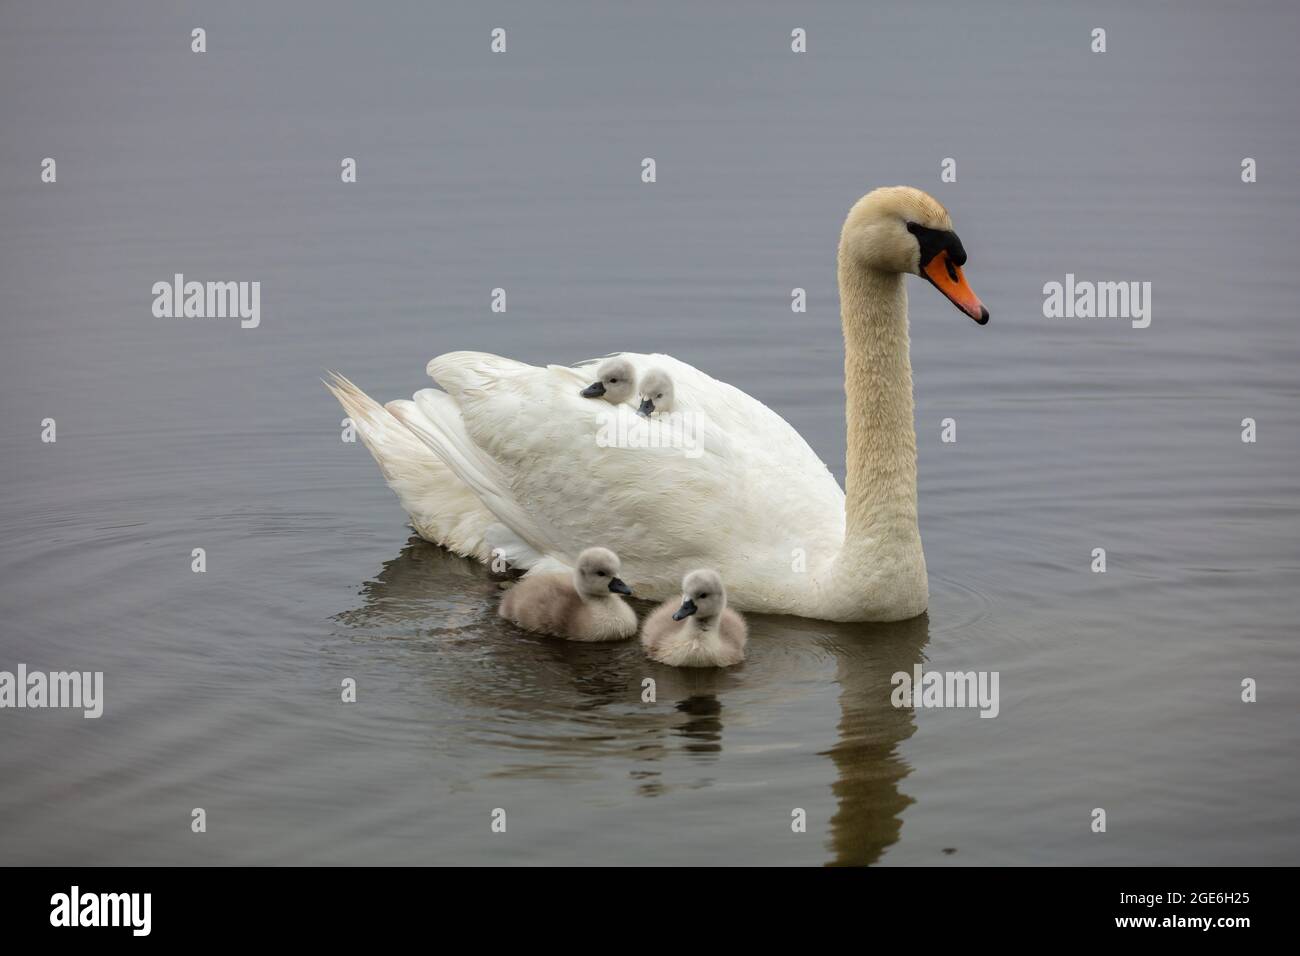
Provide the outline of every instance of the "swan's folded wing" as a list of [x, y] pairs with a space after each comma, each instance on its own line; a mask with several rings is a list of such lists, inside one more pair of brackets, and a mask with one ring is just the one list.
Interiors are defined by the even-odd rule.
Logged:
[[727, 538], [754, 554], [787, 555], [797, 546], [811, 554], [833, 554], [843, 540], [845, 494], [829, 469], [798, 432], [776, 412], [748, 394], [673, 357], [661, 354], [621, 353], [642, 374], [651, 368], [660, 367], [673, 378], [676, 403], [674, 413], [699, 415], [698, 433], [703, 447], [710, 453], [702, 461], [725, 460], [732, 484], [727, 494], [738, 505], [731, 512], [741, 516], [739, 524], [726, 532]]
[[772, 409], [745, 392], [665, 353], [619, 353], [632, 364], [640, 377], [653, 368], [664, 369], [673, 380], [677, 411], [698, 413], [707, 422], [709, 428], [730, 438], [739, 448], [763, 459], [765, 468], [774, 469], [804, 483], [813, 482], [821, 492], [834, 494], [839, 487], [823, 462], [794, 428]]
[[502, 527], [491, 529], [490, 541], [512, 564], [528, 567], [552, 550], [552, 536], [513, 498], [507, 477], [491, 458], [481, 453], [465, 431], [457, 406], [449, 394], [426, 388], [415, 395], [412, 402], [390, 402], [391, 412], [450, 469], [473, 493], [484, 507], [494, 515]]
[[465, 393], [480, 391], [495, 392], [511, 388], [519, 378], [536, 377], [543, 369], [490, 353], [467, 351], [458, 351], [439, 355], [427, 363], [426, 371], [435, 382], [460, 402], [464, 400]]
[[[460, 458], [489, 463], [477, 469], [466, 468], [462, 480], [483, 496], [484, 505], [544, 555], [557, 556], [570, 563], [583, 548], [596, 545], [610, 547], [643, 576], [649, 566], [680, 554], [706, 555], [717, 521], [731, 523], [735, 498], [729, 493], [741, 479], [730, 460], [707, 454], [688, 455], [683, 447], [649, 447], [641, 440], [648, 423], [629, 408], [581, 398], [566, 378], [540, 368], [537, 375], [524, 375], [494, 388], [467, 392], [458, 407], [472, 454], [444, 436], [437, 450], [461, 476]], [[416, 400], [423, 410], [426, 400], [422, 394]]]
[[602, 544], [621, 555], [629, 584], [650, 581], [663, 593], [678, 586], [684, 564], [697, 566], [729, 560], [770, 560], [788, 551], [787, 540], [826, 552], [842, 541], [843, 497], [837, 483], [796, 431], [762, 403], [670, 356], [623, 353], [641, 372], [657, 365], [672, 374], [680, 407], [701, 422], [692, 447], [646, 447], [633, 439], [645, 425], [630, 409], [579, 396], [585, 368], [535, 367], [480, 353], [451, 353], [430, 362], [430, 372], [449, 392], [416, 396], [431, 435], [412, 422], [406, 423], [482, 498], [484, 505], [536, 552], [569, 564], [583, 548]]

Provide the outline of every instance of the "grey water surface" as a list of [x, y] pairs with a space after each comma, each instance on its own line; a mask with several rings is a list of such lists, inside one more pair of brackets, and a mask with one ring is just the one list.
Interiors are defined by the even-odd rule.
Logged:
[[[104, 671], [105, 712], [0, 710], [0, 863], [1282, 864], [1300, 862], [1300, 649], [1300, 285], [1298, 8], [1292, 3], [913, 4], [130, 3], [115, 1], [0, 5], [0, 668]], [[621, 349], [669, 352], [755, 395], [788, 419], [843, 479], [845, 413], [834, 252], [844, 212], [869, 188], [903, 182], [927, 189], [948, 206], [970, 257], [966, 274], [993, 315], [980, 329], [919, 280], [909, 280], [918, 433], [920, 518], [933, 591], [929, 614], [904, 624], [847, 626], [755, 616], [749, 661], [729, 673], [684, 673], [646, 664], [636, 646], [579, 647], [519, 634], [494, 617], [498, 578], [415, 537], [362, 445], [340, 441], [342, 412], [318, 379], [335, 367], [383, 401], [422, 389], [430, 356], [467, 347], [538, 363], [575, 361]], [[1066, 278], [1152, 282], [1152, 323], [1043, 317], [1043, 285]], [[261, 283], [261, 322], [154, 317], [151, 287], [174, 276]], [[1000, 714], [891, 706], [891, 675], [914, 668], [1000, 673]], [[507, 53], [489, 52], [491, 28], [507, 29]], [[508, 313], [489, 311], [492, 288], [508, 290]], [[358, 182], [340, 182], [341, 158], [357, 159]], [[190, 52], [191, 28], [207, 29], [207, 53]], [[641, 703], [643, 677], [657, 678], [658, 703]], [[789, 51], [793, 28], [808, 30], [808, 53]], [[807, 289], [808, 313], [791, 313], [792, 288]], [[1258, 183], [1241, 182], [1242, 158], [1258, 160]], [[1107, 53], [1090, 52], [1092, 28], [1107, 29]], [[956, 158], [958, 182], [939, 181], [943, 158]], [[41, 183], [42, 158], [57, 160], [57, 183]], [[656, 159], [658, 182], [641, 183], [642, 158]], [[207, 833], [191, 833], [192, 809], [206, 810]], [[1244, 678], [1258, 681], [1258, 702], [1241, 701]], [[339, 700], [346, 677], [358, 683], [356, 704]], [[1107, 572], [1091, 572], [1093, 548], [1106, 549]], [[1107, 832], [1091, 832], [1093, 808], [1106, 809]], [[490, 832], [493, 809], [506, 810], [507, 832]]]

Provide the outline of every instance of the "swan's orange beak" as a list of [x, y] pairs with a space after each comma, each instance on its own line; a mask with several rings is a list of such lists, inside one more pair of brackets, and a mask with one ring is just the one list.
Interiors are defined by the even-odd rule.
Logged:
[[989, 321], [989, 312], [982, 304], [967, 282], [960, 267], [950, 259], [948, 250], [944, 249], [935, 255], [925, 266], [923, 270], [925, 277], [955, 305], [982, 326]]

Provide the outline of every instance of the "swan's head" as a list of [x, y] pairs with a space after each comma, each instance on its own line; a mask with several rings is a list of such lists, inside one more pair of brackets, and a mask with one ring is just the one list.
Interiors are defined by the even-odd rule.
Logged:
[[611, 358], [601, 363], [597, 370], [596, 380], [581, 391], [582, 398], [602, 398], [611, 404], [617, 405], [625, 403], [636, 394], [636, 374], [631, 362], [623, 358]]
[[683, 604], [672, 616], [674, 620], [680, 621], [695, 615], [701, 621], [715, 619], [726, 608], [726, 596], [721, 577], [718, 572], [708, 569], [700, 569], [688, 573], [683, 580]]
[[638, 390], [640, 401], [638, 414], [647, 417], [657, 412], [663, 414], [673, 411], [674, 399], [674, 388], [672, 380], [666, 371], [657, 368], [649, 370], [642, 378]]
[[953, 230], [947, 211], [938, 201], [921, 190], [905, 186], [878, 188], [859, 200], [850, 211], [843, 227], [840, 248], [841, 259], [848, 257], [859, 266], [887, 272], [914, 274], [926, 279], [961, 310], [981, 325], [988, 322], [989, 313], [967, 283], [962, 271], [967, 258], [963, 245]]
[[618, 576], [621, 567], [620, 560], [614, 552], [600, 547], [593, 547], [583, 551], [579, 556], [574, 575], [575, 586], [579, 593], [586, 597], [608, 597], [610, 593], [631, 595], [632, 591]]

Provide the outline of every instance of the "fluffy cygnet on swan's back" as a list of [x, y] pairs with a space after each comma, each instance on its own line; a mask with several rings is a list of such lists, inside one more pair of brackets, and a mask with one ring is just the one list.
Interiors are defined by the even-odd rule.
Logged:
[[637, 390], [639, 399], [638, 414], [647, 417], [657, 413], [668, 414], [674, 410], [675, 398], [673, 381], [667, 372], [659, 368], [649, 369], [642, 377]]
[[604, 361], [598, 368], [596, 380], [579, 392], [583, 398], [601, 398], [613, 405], [619, 405], [628, 401], [636, 395], [636, 372], [631, 362], [624, 358], [616, 357]]

